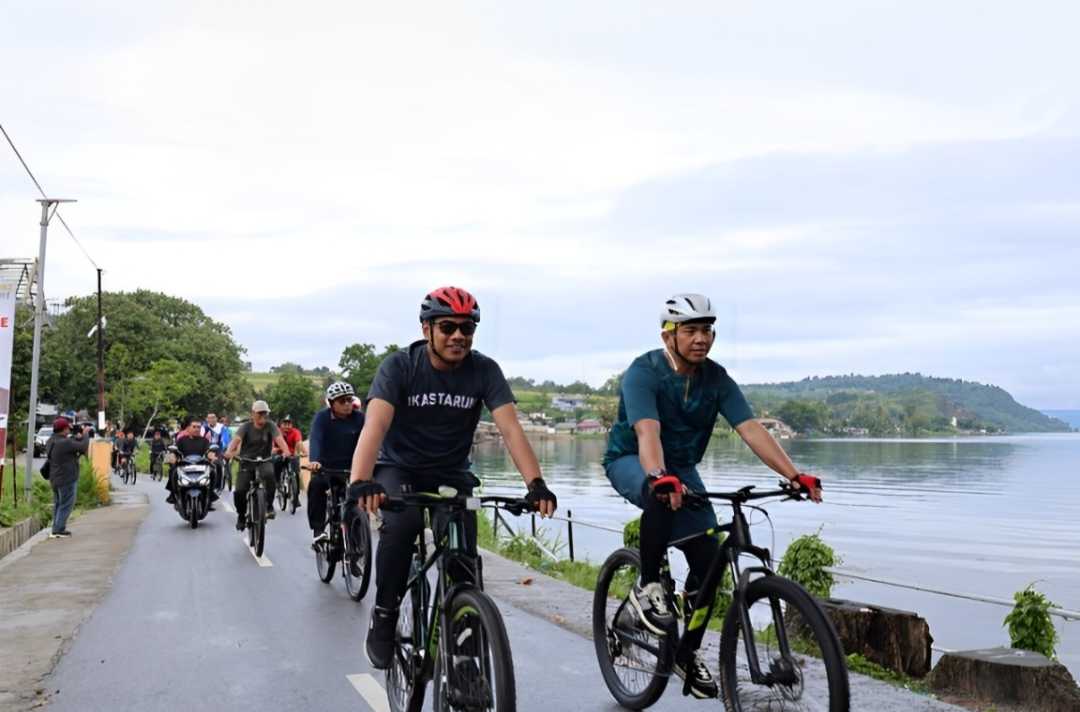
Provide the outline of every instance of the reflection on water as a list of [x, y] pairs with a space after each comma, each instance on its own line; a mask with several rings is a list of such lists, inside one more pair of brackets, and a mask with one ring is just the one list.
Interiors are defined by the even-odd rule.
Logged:
[[[1080, 435], [1067, 434], [928, 440], [795, 440], [782, 443], [798, 466], [824, 478], [826, 502], [820, 505], [791, 502], [770, 505], [774, 534], [764, 521], [753, 530], [757, 543], [772, 546], [777, 559], [793, 538], [819, 529], [850, 570], [956, 592], [970, 592], [1005, 598], [1033, 582], [1060, 607], [1080, 610], [1080, 536], [1078, 532]], [[546, 479], [560, 499], [560, 510], [572, 510], [574, 518], [617, 526], [638, 515], [636, 508], [622, 500], [609, 486], [600, 464], [606, 444], [602, 439], [565, 439], [540, 440], [534, 443]], [[940, 597], [868, 583], [843, 582], [835, 591], [835, 595], [916, 611], [927, 618], [939, 647], [958, 649], [1008, 644], [1004, 607]], [[728, 491], [749, 484], [770, 488], [777, 479], [738, 439], [715, 439], [699, 468], [708, 488]], [[522, 483], [507, 453], [499, 443], [483, 443], [474, 450], [475, 469], [490, 490], [521, 491]], [[617, 534], [574, 527], [576, 555], [600, 561], [620, 543]], [[1056, 620], [1062, 639], [1057, 653], [1076, 677], [1080, 677], [1080, 630]], [[554, 523], [549, 530], [565, 537], [564, 524]]]

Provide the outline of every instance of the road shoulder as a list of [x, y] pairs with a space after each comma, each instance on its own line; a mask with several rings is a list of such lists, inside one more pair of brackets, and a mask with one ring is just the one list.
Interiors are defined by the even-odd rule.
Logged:
[[149, 508], [145, 495], [134, 493], [118, 493], [112, 505], [88, 511], [71, 523], [72, 538], [66, 539], [49, 539], [38, 536], [26, 543], [23, 549], [10, 555], [0, 571], [0, 709], [15, 711], [42, 707], [50, 696], [46, 679], [75, 638], [81, 626], [108, 592], [114, 575], [122, 563]]

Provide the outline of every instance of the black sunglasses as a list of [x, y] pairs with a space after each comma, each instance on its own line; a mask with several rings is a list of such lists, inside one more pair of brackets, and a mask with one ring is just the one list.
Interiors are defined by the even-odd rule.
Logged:
[[443, 320], [445, 321], [436, 322], [436, 326], [442, 334], [449, 336], [453, 335], [459, 329], [463, 336], [472, 336], [475, 332], [477, 328], [477, 324], [473, 321], [453, 322], [455, 321]]

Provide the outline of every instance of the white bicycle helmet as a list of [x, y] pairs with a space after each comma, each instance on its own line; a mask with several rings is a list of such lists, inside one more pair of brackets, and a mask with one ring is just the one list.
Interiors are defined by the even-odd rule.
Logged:
[[326, 394], [326, 401], [332, 401], [343, 396], [355, 396], [355, 392], [351, 383], [339, 381], [331, 384], [327, 387]]
[[700, 294], [688, 293], [674, 295], [666, 300], [660, 315], [660, 324], [662, 328], [667, 322], [678, 324], [691, 321], [708, 320], [715, 323], [716, 315], [708, 297]]

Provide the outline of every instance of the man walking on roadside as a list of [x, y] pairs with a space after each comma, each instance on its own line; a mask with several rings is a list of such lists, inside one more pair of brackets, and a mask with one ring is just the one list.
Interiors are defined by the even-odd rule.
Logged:
[[53, 422], [54, 433], [46, 447], [46, 455], [49, 465], [49, 478], [53, 491], [53, 517], [50, 538], [66, 538], [72, 536], [66, 527], [66, 522], [72, 511], [76, 500], [79, 471], [78, 459], [80, 455], [87, 455], [90, 440], [86, 435], [91, 426], [81, 427], [75, 436], [71, 436], [71, 425], [66, 418], [60, 417]]

